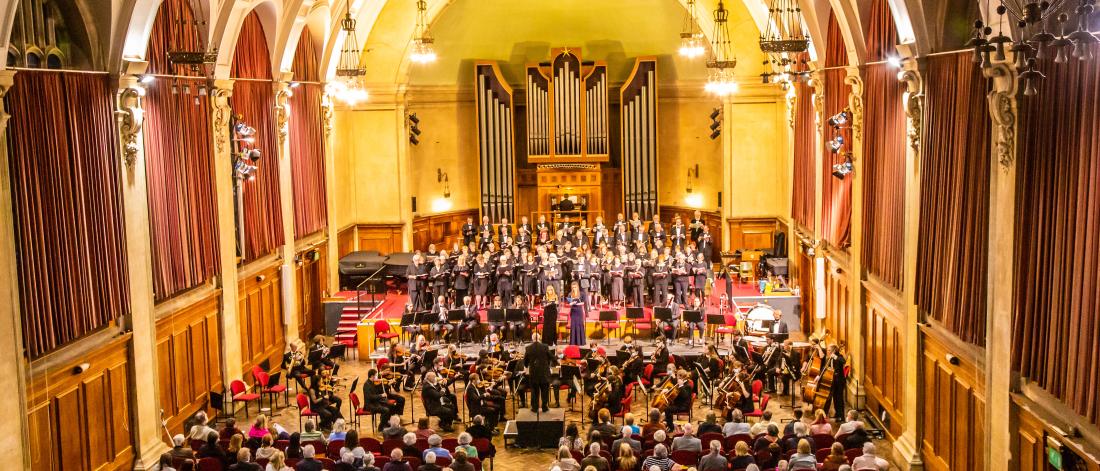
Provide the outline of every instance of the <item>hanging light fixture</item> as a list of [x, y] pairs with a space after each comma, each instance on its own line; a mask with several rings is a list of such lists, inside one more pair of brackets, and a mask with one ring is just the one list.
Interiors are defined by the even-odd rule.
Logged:
[[782, 83], [786, 84], [796, 79], [808, 78], [808, 74], [793, 71], [792, 67], [800, 61], [796, 58], [809, 49], [809, 37], [805, 30], [803, 19], [797, 0], [772, 0], [769, 6], [769, 16], [765, 31], [759, 38], [759, 45], [766, 58], [764, 62], [765, 67], [771, 69], [762, 74], [764, 83]]
[[[209, 76], [217, 59], [218, 51], [216, 47], [201, 50], [175, 47], [179, 38], [173, 37], [170, 41], [167, 57], [172, 64], [189, 66], [192, 71]], [[208, 38], [205, 3], [201, 1], [194, 2], [188, 1], [193, 17], [191, 22], [196, 29], [195, 34], [198, 38]], [[190, 41], [178, 41], [186, 43]], [[202, 43], [201, 39], [198, 44]]]
[[679, 54], [684, 57], [689, 59], [693, 59], [702, 55], [705, 51], [703, 34], [698, 27], [698, 19], [696, 11], [696, 0], [688, 0], [688, 16], [686, 20], [684, 28], [680, 34], [681, 42], [679, 50]]
[[351, 105], [364, 101], [368, 98], [368, 93], [363, 82], [366, 70], [360, 64], [361, 59], [359, 45], [356, 35], [356, 21], [350, 14], [350, 0], [345, 15], [341, 23], [341, 29], [345, 32], [345, 36], [339, 62], [336, 71], [336, 80], [329, 84], [330, 93], [334, 95], [337, 99]]
[[712, 37], [712, 59], [705, 64], [708, 69], [708, 80], [704, 89], [721, 97], [737, 92], [738, 85], [734, 77], [734, 72], [737, 62], [736, 58], [732, 54], [730, 37], [728, 29], [728, 11], [724, 7], [724, 3], [720, 0], [717, 8], [714, 12], [714, 31]]
[[[981, 19], [976, 20], [971, 38], [967, 45], [974, 49], [974, 61], [986, 68], [991, 67], [994, 60], [1002, 61], [1006, 59], [1005, 50], [1013, 51], [1016, 67], [1021, 70], [1017, 78], [1023, 82], [1024, 94], [1029, 96], [1037, 94], [1036, 84], [1046, 76], [1037, 69], [1038, 61], [1053, 56], [1055, 64], [1068, 62], [1068, 53], [1078, 60], [1088, 60], [1092, 58], [1091, 46], [1100, 42], [1090, 31], [1091, 16], [1095, 11], [1096, 0], [1078, 0], [1077, 7], [1071, 8], [1067, 0], [997, 0], [996, 12], [1001, 18], [1000, 24], [1014, 25], [1017, 29], [1011, 33], [1019, 39], [1014, 40], [1006, 35], [1001, 25], [996, 32]], [[1074, 29], [1068, 32], [1067, 27], [1072, 24], [1070, 10], [1076, 20]], [[1056, 27], [1055, 32], [1047, 31], [1052, 24]]]
[[437, 55], [434, 49], [434, 41], [430, 34], [429, 27], [427, 20], [427, 5], [425, 0], [417, 0], [417, 16], [415, 34], [413, 41], [413, 49], [410, 58], [414, 63], [425, 64], [433, 62], [437, 59]]

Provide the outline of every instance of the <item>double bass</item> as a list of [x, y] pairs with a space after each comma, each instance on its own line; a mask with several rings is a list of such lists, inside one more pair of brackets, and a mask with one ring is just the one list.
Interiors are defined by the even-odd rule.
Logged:
[[814, 355], [811, 365], [806, 374], [813, 377], [803, 386], [802, 400], [806, 403], [812, 404], [814, 409], [820, 409], [824, 407], [829, 397], [832, 387], [833, 377], [832, 356], [821, 366], [822, 359]]

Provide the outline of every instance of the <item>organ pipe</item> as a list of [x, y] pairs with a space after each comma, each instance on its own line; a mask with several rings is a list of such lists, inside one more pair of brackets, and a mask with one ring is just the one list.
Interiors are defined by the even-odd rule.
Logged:
[[476, 108], [478, 129], [480, 174], [480, 197], [481, 213], [495, 221], [505, 217], [512, 219], [514, 211], [514, 148], [513, 97], [512, 90], [503, 79], [495, 62], [480, 62], [475, 66], [476, 100]]
[[650, 218], [658, 209], [657, 194], [657, 120], [657, 94], [656, 59], [649, 57], [637, 59], [630, 77], [620, 90], [620, 104], [622, 112], [621, 128], [624, 201], [627, 211], [637, 212], [644, 218]]
[[575, 49], [560, 48], [552, 50], [550, 64], [528, 64], [526, 77], [527, 121], [526, 145], [529, 160], [535, 162], [606, 161], [608, 156], [608, 103], [606, 63], [600, 62], [585, 64]]

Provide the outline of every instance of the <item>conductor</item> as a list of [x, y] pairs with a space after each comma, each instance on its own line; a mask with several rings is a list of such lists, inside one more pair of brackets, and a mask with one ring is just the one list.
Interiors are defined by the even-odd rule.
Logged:
[[536, 333], [532, 335], [532, 343], [526, 347], [524, 359], [528, 372], [528, 376], [531, 392], [530, 403], [532, 412], [537, 412], [540, 405], [541, 398], [541, 412], [548, 412], [550, 367], [552, 356], [548, 346], [541, 342], [540, 334]]

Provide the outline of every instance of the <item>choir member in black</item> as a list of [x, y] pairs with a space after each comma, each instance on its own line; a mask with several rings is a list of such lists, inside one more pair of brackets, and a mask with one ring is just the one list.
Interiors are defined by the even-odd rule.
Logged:
[[656, 258], [651, 276], [654, 284], [654, 300], [663, 300], [667, 298], [669, 292], [670, 272], [670, 266], [669, 261], [666, 255], [660, 253]]
[[445, 266], [443, 257], [438, 256], [433, 259], [433, 263], [429, 272], [429, 279], [431, 284], [433, 299], [445, 298], [448, 293], [448, 281], [451, 271]]
[[476, 306], [483, 307], [489, 304], [489, 290], [490, 278], [492, 274], [492, 268], [482, 255], [478, 255], [472, 271], [473, 289], [474, 291]]
[[675, 340], [680, 327], [681, 309], [680, 304], [676, 302], [674, 295], [668, 294], [665, 305], [671, 312], [671, 320], [661, 320], [658, 325], [661, 335], [667, 339]]
[[[649, 233], [643, 228], [640, 220], [631, 221], [632, 234], [630, 246], [636, 246], [639, 244], [644, 245], [652, 239]], [[635, 219], [637, 216], [635, 213]]]
[[713, 243], [711, 235], [707, 226], [703, 226], [702, 231], [696, 242], [697, 251], [702, 254], [707, 261], [713, 260]]
[[542, 271], [545, 280], [544, 286], [553, 286], [557, 292], [561, 293], [562, 287], [562, 278], [561, 267], [556, 254], [550, 253]]
[[403, 415], [405, 398], [399, 394], [390, 392], [388, 384], [379, 378], [377, 370], [372, 369], [368, 371], [367, 380], [363, 387], [364, 402], [363, 409], [380, 414], [379, 430], [384, 429], [388, 424], [391, 415]]
[[710, 268], [710, 264], [705, 260], [703, 254], [696, 254], [696, 260], [691, 264], [691, 268], [694, 280], [693, 291], [694, 289], [694, 297], [698, 300], [704, 299], [705, 289], [707, 279]]
[[509, 252], [504, 252], [501, 256], [497, 265], [496, 272], [496, 294], [503, 299], [511, 299], [513, 285], [512, 283], [514, 274], [512, 261]]
[[443, 431], [448, 433], [453, 431], [452, 424], [457, 416], [456, 400], [455, 396], [445, 389], [434, 372], [429, 371], [424, 377], [423, 388], [421, 393], [422, 401], [429, 416], [434, 416], [438, 417], [440, 427]]
[[533, 229], [526, 216], [522, 216], [520, 224], [519, 223], [516, 228], [516, 239], [515, 237], [516, 244], [523, 248], [530, 248], [533, 237]]
[[684, 413], [685, 414], [689, 412], [692, 406], [693, 400], [693, 386], [690, 380], [690, 375], [687, 370], [681, 370], [677, 373], [676, 386], [679, 392], [665, 411], [665, 419], [666, 425], [669, 430], [674, 430], [673, 423], [673, 419], [676, 414]]
[[693, 214], [693, 218], [691, 219], [689, 228], [691, 240], [697, 244], [699, 241], [704, 227], [706, 227], [705, 222], [700, 211], [696, 209]]
[[659, 222], [655, 222], [649, 234], [651, 246], [655, 248], [664, 247], [668, 238], [668, 234], [663, 226]]
[[335, 393], [332, 378], [332, 370], [323, 368], [315, 370], [308, 393], [310, 401], [310, 409], [320, 417], [320, 427], [326, 430], [330, 429], [335, 419], [342, 418], [341, 409], [341, 400]]
[[784, 394], [794, 394], [791, 387], [792, 383], [797, 382], [801, 377], [801, 372], [800, 367], [802, 362], [800, 353], [792, 348], [791, 342], [788, 340], [782, 344], [781, 348], [780, 367], [781, 380], [783, 385]]
[[610, 298], [613, 306], [617, 308], [621, 306], [625, 299], [624, 279], [625, 271], [625, 267], [622, 263], [619, 257], [615, 257], [609, 269], [611, 288], [611, 294]]
[[502, 218], [497, 228], [497, 240], [503, 243], [507, 239], [513, 239], [514, 237], [513, 229], [511, 225], [509, 225], [507, 218]]
[[539, 289], [539, 280], [540, 268], [533, 253], [527, 252], [526, 259], [521, 268], [522, 279], [521, 291], [528, 299], [529, 303], [533, 303], [540, 294]]
[[543, 298], [543, 326], [542, 331], [545, 338], [545, 343], [551, 346], [556, 345], [558, 335], [557, 331], [558, 305], [558, 298], [556, 289], [550, 286]]
[[629, 283], [629, 295], [634, 307], [644, 307], [645, 277], [645, 270], [641, 258], [636, 258], [634, 254], [628, 255], [628, 262], [625, 268], [625, 275]]
[[480, 415], [484, 417], [488, 427], [495, 428], [502, 416], [506, 395], [498, 389], [492, 388], [488, 382], [481, 382], [479, 373], [471, 373], [465, 390], [466, 404], [471, 415]]
[[675, 262], [672, 262], [671, 269], [674, 292], [677, 303], [685, 305], [690, 287], [692, 276], [691, 271], [691, 265], [687, 262], [683, 253], [677, 253]]
[[629, 224], [623, 219], [623, 215], [620, 213], [616, 222], [613, 227], [613, 241], [612, 246], [622, 246], [629, 245], [632, 238]]
[[421, 254], [414, 254], [412, 257], [412, 263], [407, 267], [406, 271], [407, 289], [409, 295], [409, 299], [415, 310], [420, 308], [427, 303], [422, 303], [421, 295], [426, 286], [423, 286], [425, 276], [422, 272], [421, 267]]
[[470, 279], [470, 267], [468, 261], [467, 253], [463, 253], [458, 256], [452, 269], [453, 284], [455, 292], [455, 301], [464, 299], [469, 291]]
[[536, 224], [535, 229], [537, 236], [537, 243], [540, 245], [546, 244], [550, 242], [550, 236], [552, 229], [551, 225], [546, 220], [545, 215], [539, 215], [539, 222]]
[[586, 308], [591, 309], [590, 294], [591, 281], [588, 275], [588, 264], [585, 256], [583, 252], [578, 252], [577, 257], [572, 265], [572, 279], [576, 281], [579, 285], [582, 298], [585, 300]]
[[828, 413], [831, 404], [834, 409], [834, 416], [839, 424], [843, 421], [845, 414], [845, 410], [846, 378], [844, 372], [846, 362], [845, 357], [841, 354], [838, 345], [830, 345], [828, 349], [828, 354], [826, 368], [831, 368], [833, 372], [833, 376], [829, 399], [825, 403], [824, 410]]
[[669, 237], [672, 244], [673, 250], [683, 250], [687, 237], [688, 237], [687, 230], [679, 216], [675, 216], [674, 222], [669, 231]]
[[781, 372], [781, 351], [780, 346], [773, 338], [768, 337], [766, 346], [762, 355], [761, 365], [762, 371], [765, 376], [765, 386], [766, 392], [775, 393], [777, 380]]
[[465, 313], [464, 319], [459, 326], [459, 333], [458, 338], [460, 343], [463, 338], [468, 338], [472, 343], [474, 340], [474, 335], [480, 323], [480, 315], [475, 305], [473, 304], [470, 295], [463, 297], [463, 305], [460, 307]]
[[527, 371], [528, 383], [531, 389], [530, 405], [532, 412], [536, 412], [540, 407], [542, 412], [548, 412], [550, 373], [550, 366], [553, 360], [552, 354], [548, 346], [540, 341], [540, 335], [536, 333], [532, 335], [532, 342], [527, 345], [524, 354], [524, 360]]
[[475, 225], [472, 217], [468, 217], [466, 224], [463, 225], [461, 229], [461, 234], [463, 238], [463, 245], [468, 246], [476, 241], [477, 229]]
[[479, 251], [484, 252], [489, 249], [489, 245], [493, 240], [493, 227], [488, 216], [483, 216], [481, 223], [478, 227], [479, 245]]
[[448, 305], [444, 296], [439, 296], [436, 301], [436, 305], [433, 309], [434, 321], [431, 327], [436, 336], [436, 340], [439, 340], [440, 342], [449, 341], [455, 329], [455, 325], [451, 324], [448, 319], [449, 312]]
[[516, 321], [509, 321], [509, 327], [513, 333], [513, 339], [519, 341], [526, 336], [526, 330], [530, 323], [530, 318], [529, 305], [527, 302], [525, 297], [521, 295], [515, 295], [511, 307], [512, 309], [521, 310], [527, 313], [527, 317], [525, 319]]
[[603, 288], [601, 283], [603, 275], [600, 262], [595, 253], [589, 253], [587, 259], [587, 268], [589, 280], [589, 289], [587, 307], [591, 307], [597, 305]]

